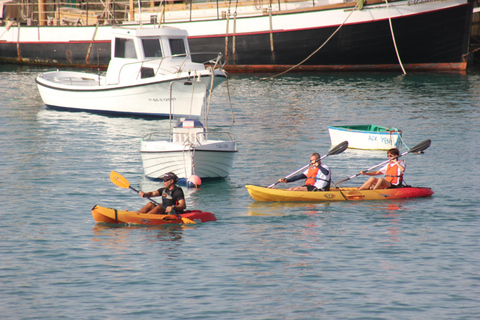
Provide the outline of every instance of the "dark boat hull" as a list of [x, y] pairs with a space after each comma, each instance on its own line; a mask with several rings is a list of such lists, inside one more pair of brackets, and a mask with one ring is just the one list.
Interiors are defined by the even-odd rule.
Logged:
[[[225, 67], [229, 71], [252, 72], [271, 72], [284, 70], [299, 64], [295, 71], [326, 70], [401, 70], [400, 61], [406, 70], [466, 70], [467, 63], [473, 3], [457, 1], [453, 4], [447, 1], [441, 6], [429, 5], [430, 1], [416, 2], [397, 1], [390, 4], [391, 24], [385, 13], [377, 18], [365, 19], [365, 15], [374, 14], [381, 3], [375, 3], [369, 8], [366, 4], [362, 11], [355, 11], [353, 16], [363, 15], [361, 19], [343, 18], [352, 7], [338, 7], [327, 10], [280, 11], [273, 14], [270, 21], [268, 16], [240, 17], [234, 22], [220, 19], [201, 21], [188, 21], [165, 24], [185, 29], [189, 32], [190, 47], [192, 52], [223, 52], [227, 63]], [[110, 58], [110, 41], [99, 34], [94, 41], [78, 41], [74, 39], [58, 41], [0, 41], [0, 60], [6, 62], [69, 66], [106, 67]], [[41, 28], [40, 35], [53, 28], [84, 28], [86, 34], [94, 33], [94, 27], [21, 27], [26, 28]], [[263, 27], [241, 29], [242, 23]], [[208, 56], [199, 55], [195, 61], [208, 61]], [[326, 17], [333, 17], [331, 25], [321, 20]], [[225, 28], [226, 24], [235, 26], [235, 33]], [[403, 13], [394, 15], [396, 3]], [[265, 28], [268, 21], [272, 22], [277, 28]], [[100, 26], [97, 34], [110, 26]], [[344, 19], [349, 22], [342, 25]], [[398, 50], [398, 55], [393, 40]]]
[[[401, 62], [411, 69], [465, 69], [467, 61], [464, 56], [467, 52], [469, 43], [469, 30], [472, 8], [468, 5], [403, 18], [391, 19]], [[300, 66], [298, 70], [401, 70], [393, 43], [388, 20], [343, 26], [335, 36], [322, 48]], [[228, 70], [247, 71], [279, 71], [301, 62], [322, 45], [335, 31], [337, 26], [325, 28], [317, 28], [305, 30], [289, 30], [273, 33], [274, 53], [270, 49], [270, 33], [264, 33], [240, 35], [235, 36], [235, 52], [233, 52], [233, 37], [229, 37], [227, 64]], [[225, 52], [225, 36], [211, 38], [189, 38], [192, 50], [200, 52], [212, 49]]]

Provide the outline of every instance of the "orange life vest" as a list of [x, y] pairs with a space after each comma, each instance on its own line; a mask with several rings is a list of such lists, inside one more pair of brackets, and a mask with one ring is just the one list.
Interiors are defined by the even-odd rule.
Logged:
[[391, 185], [400, 185], [403, 179], [403, 172], [401, 172], [399, 167], [395, 164], [391, 166], [388, 163], [385, 176], [385, 180], [389, 182], [390, 182]]
[[316, 181], [317, 176], [319, 169], [318, 167], [312, 167], [314, 166], [310, 167], [309, 168], [307, 174], [307, 178], [305, 182], [305, 185], [314, 185]]

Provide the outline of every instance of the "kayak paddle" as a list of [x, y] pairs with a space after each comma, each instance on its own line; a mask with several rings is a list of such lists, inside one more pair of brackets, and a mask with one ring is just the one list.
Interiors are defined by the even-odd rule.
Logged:
[[[346, 150], [348, 147], [348, 141], [343, 141], [330, 150], [327, 154], [321, 157], [320, 160], [321, 160], [330, 155], [334, 155], [339, 154]], [[310, 163], [288, 175], [284, 178], [288, 178], [303, 170], [309, 166], [310, 166]], [[276, 183], [269, 185], [268, 188], [270, 188], [274, 186], [280, 182], [276, 182]]]
[[[399, 157], [407, 154], [410, 153], [420, 152], [427, 149], [430, 145], [432, 140], [428, 139], [421, 142], [410, 149], [410, 150], [399, 155]], [[362, 174], [358, 172], [358, 174], [351, 176], [348, 178], [334, 182], [334, 186], [338, 187], [342, 184]], [[380, 166], [384, 165], [390, 161], [391, 160], [387, 160], [363, 171], [367, 172], [371, 170]]]
[[[129, 188], [138, 193], [139, 193], [139, 191], [132, 187], [127, 179], [118, 173], [114, 171], [111, 171], [110, 178], [111, 181], [116, 185], [122, 188]], [[172, 214], [182, 219], [182, 221], [186, 224], [196, 224], [195, 222], [190, 219], [182, 217], [178, 214], [174, 212], [172, 212]], [[162, 206], [163, 208], [163, 205], [157, 202], [149, 197], [145, 196], [145, 198], [149, 199], [151, 202], [158, 206]]]

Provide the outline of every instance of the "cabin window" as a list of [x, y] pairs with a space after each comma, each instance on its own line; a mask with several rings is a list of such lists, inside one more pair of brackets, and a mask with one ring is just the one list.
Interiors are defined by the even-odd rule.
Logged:
[[145, 58], [152, 57], [163, 57], [159, 39], [142, 39], [142, 43], [144, 52]]
[[118, 58], [130, 58], [135, 59], [137, 58], [135, 50], [134, 41], [133, 39], [115, 38], [115, 57]]
[[186, 53], [184, 39], [169, 39], [172, 57], [174, 55], [185, 55]]

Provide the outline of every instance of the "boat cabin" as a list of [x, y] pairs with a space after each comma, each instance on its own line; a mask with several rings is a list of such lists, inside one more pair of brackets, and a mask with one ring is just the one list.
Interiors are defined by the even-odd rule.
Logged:
[[187, 36], [187, 31], [169, 27], [154, 28], [122, 27], [112, 27], [113, 36], [112, 41], [111, 59], [107, 71], [107, 84], [117, 84], [155, 77], [157, 74], [162, 75], [175, 73], [183, 71], [204, 70], [204, 65], [200, 63], [193, 63], [191, 57]]

